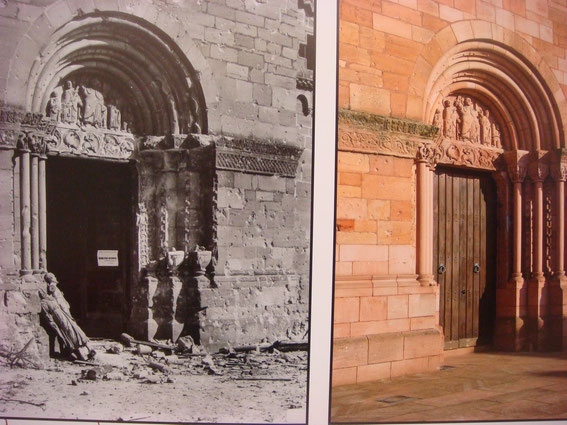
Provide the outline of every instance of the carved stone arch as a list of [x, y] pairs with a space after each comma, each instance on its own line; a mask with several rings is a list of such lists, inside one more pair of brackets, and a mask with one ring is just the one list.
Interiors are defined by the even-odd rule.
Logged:
[[[4, 96], [4, 103], [35, 112], [43, 112], [53, 90], [67, 79], [81, 79], [95, 77], [107, 81], [112, 88], [125, 93], [135, 107], [132, 113], [139, 124], [137, 134], [164, 134], [176, 131], [173, 124], [176, 113], [180, 133], [195, 132], [208, 132], [209, 126], [205, 98], [215, 102], [217, 89], [206, 61], [190, 36], [175, 25], [159, 25], [159, 15], [154, 5], [143, 2], [124, 6], [119, 2], [118, 8], [129, 13], [107, 10], [103, 7], [91, 8], [83, 2], [71, 0], [54, 2], [30, 27], [29, 31], [19, 44], [12, 59]], [[188, 131], [186, 117], [191, 109], [195, 117], [194, 121], [198, 124]], [[173, 109], [168, 104], [168, 97], [172, 97]]]
[[431, 123], [440, 100], [450, 93], [477, 96], [488, 105], [503, 127], [503, 138], [508, 140], [504, 143], [506, 149], [550, 149], [565, 146], [565, 137], [563, 125], [567, 118], [567, 103], [553, 72], [535, 50], [520, 36], [494, 24], [478, 21], [463, 21], [448, 26], [434, 36], [418, 59], [410, 83], [411, 94], [423, 101], [408, 112], [408, 116]]

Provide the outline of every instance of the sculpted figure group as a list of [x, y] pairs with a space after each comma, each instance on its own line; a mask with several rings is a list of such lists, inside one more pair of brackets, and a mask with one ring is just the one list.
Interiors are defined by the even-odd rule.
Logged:
[[47, 106], [47, 118], [67, 124], [75, 124], [90, 125], [97, 128], [102, 128], [106, 129], [128, 131], [128, 123], [122, 122], [121, 111], [113, 104], [106, 104], [101, 89], [101, 83], [97, 80], [93, 79], [89, 87], [84, 85], [73, 87], [72, 81], [66, 81], [64, 87], [55, 89], [51, 94]]
[[490, 112], [487, 108], [483, 109], [479, 104], [474, 103], [470, 97], [457, 96], [456, 99], [450, 98], [446, 98], [443, 102], [443, 107], [436, 110], [433, 120], [433, 125], [438, 126], [443, 136], [452, 140], [459, 140], [498, 148], [502, 148], [500, 133], [498, 126], [490, 117]]

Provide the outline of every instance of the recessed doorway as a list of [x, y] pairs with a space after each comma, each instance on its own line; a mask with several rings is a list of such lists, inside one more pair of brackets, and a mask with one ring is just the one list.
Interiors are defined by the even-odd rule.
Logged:
[[496, 250], [496, 189], [490, 174], [442, 167], [438, 167], [435, 174], [434, 189], [434, 272], [440, 287], [440, 300], [439, 321], [443, 329], [445, 340], [445, 349], [451, 349], [492, 344], [495, 312]]
[[133, 186], [134, 177], [131, 166], [127, 163], [60, 157], [50, 157], [47, 161], [47, 229], [48, 250], [47, 257], [48, 270], [56, 275], [61, 289], [70, 305], [72, 314], [88, 336], [114, 338], [124, 331], [129, 310], [132, 236], [134, 230], [133, 215]]

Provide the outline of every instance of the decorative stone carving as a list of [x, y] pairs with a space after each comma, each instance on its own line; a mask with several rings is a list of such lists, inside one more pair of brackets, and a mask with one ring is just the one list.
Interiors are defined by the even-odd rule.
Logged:
[[270, 143], [261, 142], [248, 139], [234, 139], [226, 137], [221, 137], [214, 140], [215, 160], [215, 165], [216, 169], [232, 170], [265, 174], [274, 174], [289, 177], [295, 177], [295, 175], [302, 149], [274, 142]]
[[500, 151], [486, 147], [473, 145], [463, 142], [458, 142], [442, 139], [436, 144], [434, 154], [434, 161], [437, 163], [448, 164], [467, 167], [491, 170], [496, 170], [495, 162], [501, 154]]
[[76, 124], [79, 122], [80, 112], [80, 107], [84, 104], [78, 94], [78, 87], [74, 88], [71, 81], [67, 81], [65, 84], [65, 88], [63, 91], [60, 102], [62, 111], [61, 116], [61, 122], [69, 124]]
[[107, 130], [96, 130], [98, 129], [85, 130], [69, 125], [59, 124], [50, 137], [49, 136], [48, 145], [50, 151], [55, 152], [106, 158], [119, 159], [127, 159], [131, 158], [135, 150], [137, 142], [132, 135], [121, 133], [112, 133]]
[[128, 123], [122, 120], [122, 112], [116, 105], [112, 104], [107, 105], [104, 100], [104, 96], [101, 90], [101, 83], [96, 79], [92, 79], [88, 85], [81, 85], [73, 88], [73, 83], [69, 80], [65, 82], [64, 87], [59, 86], [52, 92], [46, 108], [47, 119], [69, 125], [91, 126], [92, 127], [112, 130], [116, 132], [129, 132]]
[[433, 118], [433, 124], [439, 127], [442, 138], [457, 141], [465, 142], [476, 145], [480, 145], [502, 149], [499, 128], [491, 116], [489, 109], [480, 104], [478, 101], [474, 101], [469, 97], [459, 96], [449, 96], [443, 100], [442, 105], [436, 109]]
[[393, 118], [360, 112], [355, 112], [343, 109], [338, 111], [339, 124], [372, 131], [393, 132], [402, 133], [427, 138], [434, 138], [438, 133], [439, 129], [433, 126], [414, 121]]
[[159, 237], [160, 245], [160, 255], [164, 257], [168, 256], [167, 255], [169, 242], [169, 234], [168, 229], [169, 215], [166, 203], [165, 194], [166, 193], [162, 193], [160, 202], [159, 211], [159, 231], [160, 239]]
[[203, 247], [197, 245], [194, 250], [187, 253], [188, 265], [193, 272], [196, 276], [200, 276], [204, 275], [207, 268], [211, 262], [212, 258], [212, 252], [207, 250]]
[[547, 162], [544, 158], [545, 153], [540, 151], [536, 151], [531, 153], [530, 161], [528, 167], [528, 174], [531, 179], [535, 182], [543, 182], [549, 174], [549, 166]]
[[508, 173], [509, 176], [512, 182], [517, 183], [521, 183], [525, 178], [527, 174], [529, 156], [527, 151], [509, 151], [504, 153], [503, 155]]
[[354, 131], [347, 129], [339, 128], [338, 135], [338, 143], [339, 149], [359, 152], [378, 153], [388, 154], [411, 158], [415, 157], [417, 152], [418, 146], [423, 140], [414, 141], [403, 136], [380, 132], [381, 133], [374, 133], [359, 131]]
[[140, 202], [138, 205], [138, 212], [136, 216], [136, 223], [138, 231], [138, 257], [139, 271], [145, 267], [149, 264], [150, 260], [149, 233], [149, 226], [147, 209], [144, 203]]
[[550, 167], [553, 179], [557, 181], [561, 181], [565, 182], [567, 179], [567, 150], [564, 148], [559, 148], [555, 153], [554, 158], [553, 156], [553, 161]]

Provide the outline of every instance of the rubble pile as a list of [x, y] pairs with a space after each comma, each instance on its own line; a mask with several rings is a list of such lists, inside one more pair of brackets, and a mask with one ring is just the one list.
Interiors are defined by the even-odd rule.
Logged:
[[[213, 375], [231, 380], [244, 380], [291, 381], [293, 376], [298, 372], [307, 370], [307, 344], [288, 341], [262, 344], [257, 346], [231, 347], [221, 350], [217, 353], [206, 353], [188, 337], [180, 338], [176, 344], [153, 341], [137, 341], [124, 333], [121, 338], [123, 344], [108, 340], [91, 340], [96, 356], [92, 361], [75, 361], [76, 364], [81, 365], [80, 376], [73, 380], [72, 384], [99, 380], [134, 381], [151, 384], [174, 383], [176, 375]], [[280, 351], [277, 346], [286, 351]]]

